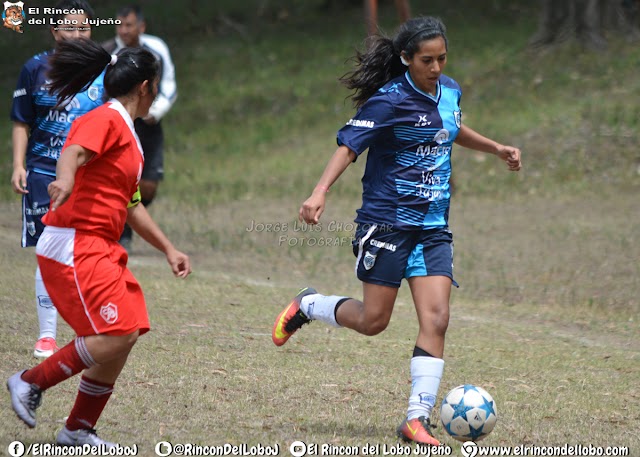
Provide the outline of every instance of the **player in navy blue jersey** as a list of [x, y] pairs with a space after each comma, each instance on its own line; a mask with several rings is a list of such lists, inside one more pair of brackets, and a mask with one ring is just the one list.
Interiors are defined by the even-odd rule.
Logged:
[[[12, 138], [13, 168], [11, 182], [14, 192], [22, 194], [23, 220], [21, 246], [26, 247], [35, 246], [44, 227], [41, 220], [49, 209], [48, 184], [55, 180], [56, 164], [72, 123], [75, 119], [103, 103], [103, 85], [101, 76], [84, 91], [78, 94], [62, 107], [55, 108], [57, 101], [47, 90], [49, 59], [56, 49], [38, 54], [28, 60], [22, 68], [14, 94], [10, 117], [13, 122]], [[34, 357], [46, 358], [58, 349], [56, 344], [57, 312], [44, 286], [39, 268], [36, 268], [35, 289], [39, 326], [39, 336], [34, 349]], [[91, 38], [91, 27], [82, 24], [87, 18], [92, 19], [95, 15], [86, 0], [61, 0], [55, 10], [74, 12], [79, 14], [62, 14], [56, 17], [58, 23], [66, 19], [65, 25], [50, 28], [56, 43], [69, 39]]]
[[448, 226], [451, 166], [450, 160], [453, 144], [495, 155], [505, 161], [509, 170], [516, 171], [521, 168], [520, 149], [503, 145], [481, 135], [462, 123], [460, 86], [452, 79], [444, 75], [448, 48], [444, 25], [438, 18], [420, 17], [405, 22], [393, 39], [381, 36], [374, 37], [368, 49], [356, 55], [357, 68], [342, 78], [343, 83], [354, 92], [352, 96], [358, 111], [337, 134], [338, 148], [330, 160], [312, 194], [300, 208], [299, 219], [310, 224], [317, 224], [325, 208], [326, 193], [348, 166], [368, 149], [368, 155], [363, 180], [362, 207], [357, 211], [354, 249], [357, 276], [363, 283], [363, 301], [341, 296], [319, 294], [312, 288], [303, 289], [279, 315], [273, 325], [272, 340], [280, 347], [304, 324], [316, 319], [337, 327], [346, 327], [368, 336], [379, 334], [387, 327], [402, 279], [407, 278], [418, 317], [419, 330], [410, 365], [412, 384], [407, 415], [396, 431], [402, 440], [438, 446], [439, 441], [433, 437], [429, 420], [436, 398], [444, 366], [444, 342], [449, 319], [449, 302], [453, 276], [453, 238]]

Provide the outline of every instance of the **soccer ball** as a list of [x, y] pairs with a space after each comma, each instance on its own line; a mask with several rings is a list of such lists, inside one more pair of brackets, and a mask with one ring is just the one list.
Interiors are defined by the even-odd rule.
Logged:
[[443, 399], [440, 412], [440, 419], [446, 431], [455, 439], [462, 442], [471, 441], [478, 441], [486, 437], [493, 429], [497, 421], [497, 410], [495, 402], [490, 394], [485, 390], [477, 386], [466, 384], [454, 388]]

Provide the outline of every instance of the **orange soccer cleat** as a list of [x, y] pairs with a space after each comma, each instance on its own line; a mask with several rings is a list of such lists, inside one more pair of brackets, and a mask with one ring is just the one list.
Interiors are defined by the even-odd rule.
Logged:
[[303, 297], [318, 293], [312, 288], [308, 287], [301, 290], [295, 298], [291, 302], [278, 316], [274, 324], [272, 332], [272, 340], [276, 346], [283, 346], [291, 336], [300, 328], [311, 321], [300, 309], [300, 302]]
[[413, 442], [428, 445], [439, 446], [440, 442], [434, 437], [431, 431], [431, 425], [429, 421], [426, 417], [423, 416], [409, 420], [405, 419], [398, 428], [397, 431], [399, 438], [406, 442]]

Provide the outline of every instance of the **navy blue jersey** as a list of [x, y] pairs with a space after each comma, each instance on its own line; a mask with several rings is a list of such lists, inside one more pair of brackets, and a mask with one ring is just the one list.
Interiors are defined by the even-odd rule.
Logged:
[[74, 98], [58, 109], [53, 109], [57, 102], [56, 97], [49, 94], [46, 86], [47, 82], [48, 62], [52, 52], [45, 52], [32, 57], [22, 68], [16, 89], [13, 95], [13, 102], [11, 112], [11, 120], [30, 125], [30, 132], [26, 157], [26, 170], [55, 176], [56, 164], [72, 123], [76, 118], [99, 106], [103, 103], [103, 80], [104, 72], [83, 92], [76, 94]]
[[338, 133], [336, 141], [354, 151], [358, 156], [369, 149], [363, 181], [363, 205], [357, 212], [356, 222], [363, 224], [384, 224], [399, 230], [421, 230], [447, 226], [450, 197], [451, 156], [452, 146], [461, 126], [461, 88], [452, 78], [442, 75], [438, 83], [435, 97], [416, 88], [408, 72], [387, 83], [362, 106], [355, 116]]

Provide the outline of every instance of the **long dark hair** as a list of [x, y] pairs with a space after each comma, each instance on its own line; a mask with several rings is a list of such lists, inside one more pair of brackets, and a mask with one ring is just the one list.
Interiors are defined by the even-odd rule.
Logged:
[[116, 62], [112, 64], [112, 56], [98, 44], [90, 40], [84, 39], [75, 39], [61, 41], [49, 60], [50, 68], [48, 75], [50, 82], [48, 86], [50, 93], [57, 95], [59, 107], [80, 92], [86, 90], [97, 77], [107, 68], [104, 78], [104, 87], [108, 96], [115, 98], [129, 94], [136, 86], [146, 80], [152, 83], [159, 76], [159, 64], [152, 53], [142, 48], [125, 48], [118, 53]]
[[448, 46], [445, 26], [439, 18], [427, 16], [410, 19], [401, 25], [393, 39], [381, 34], [371, 37], [364, 52], [357, 51], [353, 59], [356, 65], [356, 69], [342, 76], [340, 80], [346, 87], [354, 91], [350, 96], [356, 108], [360, 107], [381, 87], [392, 79], [403, 74], [407, 70], [399, 57], [403, 51], [411, 59], [422, 41], [440, 37], [445, 40], [445, 46]]

